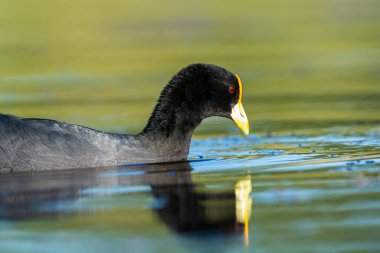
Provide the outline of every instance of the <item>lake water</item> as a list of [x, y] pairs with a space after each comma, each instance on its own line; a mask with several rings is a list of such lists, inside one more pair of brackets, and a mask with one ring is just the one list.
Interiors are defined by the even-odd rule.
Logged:
[[243, 103], [251, 125], [251, 135], [243, 137], [233, 123], [226, 119], [214, 118], [205, 120], [197, 130], [192, 141], [188, 163], [124, 166], [120, 167], [33, 173], [0, 174], [0, 252], [303, 252], [380, 252], [380, 2], [327, 0], [312, 1], [246, 1], [240, 0], [216, 4], [212, 1], [193, 1], [190, 6], [178, 1], [162, 0], [99, 1], [79, 0], [74, 2], [35, 0], [2, 0], [0, 6], [0, 112], [26, 117], [50, 118], [117, 133], [136, 133], [143, 128], [162, 87], [180, 68], [195, 62], [215, 63], [234, 71], [242, 78], [244, 90]]
[[331, 134], [309, 137], [294, 134], [274, 137], [259, 137], [252, 135], [247, 138], [231, 137], [198, 139], [193, 141], [189, 163], [179, 163], [155, 165], [141, 165], [113, 168], [34, 173], [8, 174], [0, 177], [0, 213], [1, 221], [0, 252], [168, 252], [239, 252], [245, 249], [256, 252], [377, 252], [380, 248], [380, 138], [379, 132], [369, 132], [363, 135], [347, 135]]

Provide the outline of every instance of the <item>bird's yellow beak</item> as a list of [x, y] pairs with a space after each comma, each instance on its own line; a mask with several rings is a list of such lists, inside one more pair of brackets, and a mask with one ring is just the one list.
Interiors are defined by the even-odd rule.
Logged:
[[241, 103], [239, 101], [232, 109], [231, 116], [236, 125], [240, 128], [245, 135], [248, 135], [249, 133], [249, 123], [243, 107]]
[[242, 131], [245, 135], [248, 135], [249, 133], [249, 124], [248, 119], [246, 115], [241, 101], [242, 99], [242, 85], [241, 80], [239, 76], [235, 74], [237, 78], [239, 86], [239, 94], [238, 103], [234, 106], [233, 107], [231, 113], [231, 117], [235, 123]]

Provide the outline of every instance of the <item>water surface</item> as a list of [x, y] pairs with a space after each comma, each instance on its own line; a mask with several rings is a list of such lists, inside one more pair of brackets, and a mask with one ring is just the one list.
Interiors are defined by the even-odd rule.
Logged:
[[102, 252], [109, 250], [116, 252], [165, 252], [169, 249], [173, 252], [239, 252], [244, 249], [256, 252], [278, 252], [282, 250], [296, 252], [377, 252], [380, 248], [380, 137], [379, 132], [370, 132], [363, 135], [327, 135], [308, 137], [294, 135], [270, 137], [259, 137], [252, 135], [247, 138], [233, 137], [193, 140], [189, 163], [179, 163], [127, 166], [111, 168], [32, 173], [6, 174], [0, 177], [1, 252], [68, 252]]

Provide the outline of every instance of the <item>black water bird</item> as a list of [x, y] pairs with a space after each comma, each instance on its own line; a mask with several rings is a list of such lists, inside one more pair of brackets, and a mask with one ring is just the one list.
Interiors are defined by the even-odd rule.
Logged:
[[47, 119], [21, 118], [8, 115], [0, 114], [0, 172], [8, 172], [100, 167], [140, 163], [155, 163], [177, 161], [182, 161], [187, 159], [192, 133], [202, 120], [208, 117], [215, 116], [231, 118], [245, 134], [249, 134], [249, 124], [242, 105], [242, 83], [238, 76], [221, 67], [207, 64], [192, 64], [179, 71], [169, 82], [163, 90], [145, 128], [138, 135], [112, 134], [73, 124]]

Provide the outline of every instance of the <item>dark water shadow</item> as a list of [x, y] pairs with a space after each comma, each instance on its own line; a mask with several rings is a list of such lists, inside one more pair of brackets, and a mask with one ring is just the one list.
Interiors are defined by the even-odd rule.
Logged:
[[5, 174], [0, 176], [0, 220], [7, 221], [13, 221], [52, 218], [64, 214], [75, 214], [84, 210], [73, 210], [68, 212], [57, 207], [73, 202], [90, 193], [95, 189], [116, 189], [137, 186], [149, 186], [151, 194], [154, 198], [153, 208], [159, 220], [173, 231], [183, 233], [199, 232], [247, 233], [248, 225], [252, 202], [249, 195], [251, 191], [251, 181], [244, 180], [237, 182], [234, 189], [218, 191], [197, 190], [202, 184], [193, 183], [191, 163], [177, 163], [127, 166], [107, 169], [87, 169], [30, 173]]

